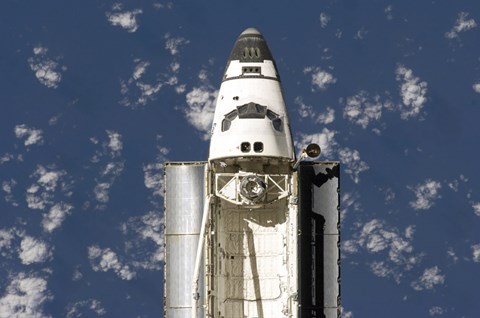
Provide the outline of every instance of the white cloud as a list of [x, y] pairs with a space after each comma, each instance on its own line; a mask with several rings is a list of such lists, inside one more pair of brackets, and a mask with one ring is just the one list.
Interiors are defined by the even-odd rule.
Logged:
[[198, 79], [203, 82], [208, 81], [208, 74], [206, 70], [204, 69], [200, 70], [200, 71], [198, 75]]
[[176, 93], [179, 94], [183, 94], [186, 90], [186, 85], [184, 84], [182, 84], [175, 87], [175, 89]]
[[339, 150], [338, 152], [340, 161], [342, 165], [347, 165], [344, 169], [345, 173], [351, 176], [352, 180], [356, 183], [360, 182], [359, 174], [369, 169], [369, 167], [367, 163], [361, 160], [358, 150], [353, 150], [347, 147]]
[[214, 90], [211, 86], [202, 86], [200, 87], [194, 87], [191, 91], [186, 94], [187, 107], [185, 113], [188, 122], [198, 130], [203, 133], [203, 139], [208, 140], [210, 136], [210, 132], [215, 108], [215, 102], [218, 94], [218, 90]]
[[190, 43], [190, 41], [182, 37], [172, 37], [168, 32], [164, 37], [166, 41], [165, 46], [165, 50], [166, 48], [169, 52], [170, 50], [171, 55], [177, 55], [179, 51], [179, 47]]
[[320, 18], [320, 23], [322, 28], [325, 28], [327, 26], [331, 19], [326, 13], [322, 12], [320, 15], [319, 20]]
[[[384, 105], [381, 100], [379, 95], [377, 95], [372, 98], [370, 98], [369, 94], [365, 91], [360, 91], [359, 93], [353, 96], [346, 98], [343, 116], [352, 122], [356, 124], [361, 126], [365, 129], [371, 121], [377, 121], [381, 118]], [[385, 106], [389, 107], [390, 103]]]
[[135, 67], [132, 76], [133, 79], [137, 80], [141, 78], [144, 73], [145, 73], [147, 68], [150, 64], [149, 62], [145, 61], [139, 61], [139, 62]]
[[143, 166], [144, 176], [144, 183], [147, 188], [153, 191], [153, 195], [163, 197], [164, 193], [164, 188], [163, 181], [164, 177], [163, 172], [163, 163], [151, 163]]
[[[96, 183], [93, 192], [95, 199], [98, 203], [96, 207], [98, 209], [104, 209], [109, 199], [109, 192], [116, 179], [123, 173], [125, 163], [121, 158], [123, 148], [122, 135], [115, 131], [107, 130], [108, 141], [101, 142], [101, 150], [97, 150], [90, 161], [94, 163], [105, 162], [99, 166], [101, 167], [97, 178], [95, 179]], [[97, 138], [91, 139], [94, 144], [100, 144]]]
[[[137, 82], [136, 85], [140, 92], [140, 96], [137, 100], [138, 105], [146, 105], [148, 101], [149, 100], [153, 100], [156, 95], [160, 90], [162, 88], [163, 84], [162, 82], [159, 82], [152, 84]], [[175, 83], [172, 84], [176, 84], [176, 81]]]
[[341, 202], [340, 206], [341, 208], [341, 219], [344, 220], [346, 219], [347, 215], [351, 208], [355, 211], [359, 211], [361, 208], [360, 204], [358, 201], [359, 197], [358, 193], [347, 192], [343, 192], [341, 196]]
[[373, 255], [387, 255], [387, 258], [382, 260], [375, 260], [370, 264], [370, 268], [374, 274], [380, 277], [391, 277], [398, 283], [403, 276], [405, 272], [410, 270], [421, 261], [421, 255], [415, 254], [412, 244], [413, 236], [413, 232], [407, 228], [406, 235], [402, 236], [401, 232], [397, 228], [388, 227], [386, 223], [378, 219], [373, 219], [363, 225], [358, 233], [354, 233], [353, 238], [342, 242], [342, 250], [345, 256], [357, 253], [362, 249]]
[[477, 202], [473, 204], [472, 207], [474, 211], [474, 213], [478, 216], [480, 216], [480, 202]]
[[57, 186], [59, 179], [62, 175], [62, 172], [56, 171], [48, 171], [43, 168], [44, 167], [40, 167], [37, 169], [37, 173], [39, 173], [39, 179], [36, 181], [41, 185], [48, 191], [54, 191]]
[[121, 226], [122, 232], [126, 236], [124, 251], [125, 254], [121, 259], [116, 252], [109, 248], [102, 249], [97, 245], [90, 246], [88, 249], [88, 257], [93, 270], [106, 272], [110, 270], [114, 271], [119, 277], [125, 280], [135, 279], [137, 270], [161, 270], [164, 258], [164, 232], [163, 230], [164, 220], [161, 213], [157, 211], [150, 211], [144, 215], [130, 218]]
[[102, 305], [101, 302], [95, 299], [88, 299], [90, 300], [79, 301], [73, 304], [69, 304], [67, 307], [68, 311], [67, 312], [67, 318], [77, 318], [84, 317], [84, 313], [88, 317], [87, 311], [90, 310], [94, 312], [98, 316], [106, 315], [107, 311]]
[[297, 110], [301, 118], [313, 118], [316, 114], [314, 111], [312, 106], [310, 105], [308, 105], [303, 102], [303, 98], [299, 96], [297, 96], [294, 101], [297, 106], [298, 104], [298, 108]]
[[455, 192], [458, 192], [460, 184], [460, 180], [461, 181], [464, 183], [468, 182], [468, 179], [462, 174], [460, 174], [459, 179], [454, 179], [451, 181], [445, 181], [450, 189]]
[[5, 201], [12, 204], [14, 206], [18, 206], [18, 202], [15, 199], [12, 193], [13, 189], [17, 184], [16, 180], [12, 178], [13, 179], [7, 180], [2, 182], [2, 189], [5, 193]]
[[413, 236], [415, 232], [415, 225], [412, 225], [408, 226], [405, 230], [405, 237], [408, 239], [413, 239]]
[[294, 101], [297, 106], [298, 104], [298, 112], [301, 118], [309, 118], [315, 120], [315, 123], [325, 124], [324, 125], [332, 123], [335, 119], [335, 110], [330, 107], [326, 106], [325, 112], [317, 114], [314, 110], [312, 106], [308, 105], [303, 102], [303, 97], [297, 96]]
[[47, 53], [48, 51], [49, 50], [45, 47], [39, 46], [33, 48], [33, 51], [35, 55], [43, 55]]
[[118, 5], [113, 5], [113, 12], [106, 12], [106, 16], [109, 22], [114, 26], [119, 26], [131, 33], [135, 32], [138, 28], [138, 24], [137, 21], [136, 16], [143, 13], [141, 9], [136, 9], [132, 11], [128, 11], [120, 12], [122, 6]]
[[[420, 82], [419, 78], [413, 76], [412, 70], [407, 69], [400, 65], [396, 70], [396, 80], [400, 82], [400, 91], [402, 99], [401, 103], [396, 104], [392, 101], [389, 91], [385, 92], [384, 97], [378, 94], [370, 95], [367, 91], [361, 90], [354, 95], [344, 98], [339, 98], [339, 103], [344, 105], [343, 116], [351, 122], [360, 126], [365, 129], [374, 122], [379, 122], [385, 110], [392, 111], [398, 111], [402, 119], [408, 119], [418, 117], [426, 102], [427, 82]], [[377, 128], [373, 128], [372, 131], [378, 134], [382, 132]], [[383, 123], [381, 127], [386, 127]]]
[[401, 118], [403, 119], [407, 119], [415, 117], [419, 115], [427, 100], [426, 93], [427, 95], [427, 82], [423, 81], [413, 75], [413, 71], [410, 69], [408, 69], [402, 65], [399, 65], [396, 70], [396, 78], [400, 83], [400, 92], [403, 102], [400, 106]]
[[27, 236], [22, 239], [19, 253], [19, 257], [23, 264], [27, 265], [35, 263], [42, 263], [48, 260], [51, 256], [51, 252], [49, 246], [45, 242], [41, 241], [29, 236]]
[[131, 217], [123, 226], [124, 235], [128, 237], [126, 245], [126, 253], [128, 257], [128, 264], [136, 269], [157, 270], [161, 268], [164, 260], [164, 232], [163, 230], [164, 220], [161, 214], [157, 211], [151, 211], [140, 217]]
[[106, 130], [107, 134], [109, 138], [108, 147], [111, 151], [111, 155], [113, 158], [121, 155], [121, 152], [123, 148], [123, 144], [121, 140], [121, 135], [117, 132], [109, 130]]
[[78, 265], [77, 268], [75, 268], [72, 274], [72, 281], [80, 281], [83, 277], [83, 276], [82, 272], [78, 269]]
[[172, 9], [174, 5], [173, 6], [173, 2], [161, 3], [155, 2], [157, 3], [153, 3], [152, 5], [155, 9], [159, 10], [160, 9]]
[[47, 205], [52, 203], [51, 199], [53, 196], [48, 192], [39, 192], [41, 188], [37, 185], [31, 185], [27, 190], [26, 197], [26, 201], [29, 208], [34, 209], [45, 209]]
[[[449, 247], [447, 251], [447, 253], [448, 257], [449, 257], [456, 263], [458, 262], [459, 258], [456, 254], [453, 248], [451, 247]], [[479, 256], [480, 258], [480, 255]]]
[[36, 171], [29, 177], [36, 178], [36, 182], [26, 189], [26, 201], [29, 208], [44, 210], [50, 205], [52, 205], [56, 194], [59, 189], [61, 193], [66, 196], [70, 196], [72, 192], [69, 192], [70, 184], [65, 181], [66, 172], [62, 170], [56, 170], [55, 167], [45, 167], [41, 165], [38, 165]]
[[480, 93], [480, 83], [474, 83], [472, 86], [473, 90], [477, 93]]
[[336, 149], [337, 143], [335, 139], [336, 131], [327, 128], [323, 128], [322, 132], [318, 133], [310, 134], [299, 134], [299, 139], [295, 142], [299, 151], [309, 145], [310, 143], [314, 143], [318, 144], [321, 148], [322, 154], [320, 155], [324, 158], [328, 159], [333, 157], [335, 149]]
[[[369, 265], [370, 269], [375, 276], [386, 278], [390, 276], [394, 277], [397, 275], [396, 274], [391, 266], [389, 266], [386, 262], [382, 261], [374, 261]], [[398, 279], [397, 283], [399, 281], [399, 277]]]
[[1, 165], [14, 159], [14, 156], [13, 155], [9, 153], [5, 153], [4, 155], [0, 157], [0, 165]]
[[418, 291], [425, 290], [423, 289], [427, 289], [429, 290], [434, 289], [435, 285], [439, 285], [444, 284], [445, 279], [445, 275], [441, 275], [438, 266], [436, 266], [429, 268], [425, 269], [423, 275], [419, 277], [419, 279], [411, 283], [412, 288]]
[[[157, 145], [158, 155], [156, 156], [155, 161], [147, 164], [143, 164], [144, 180], [144, 184], [146, 188], [150, 190], [153, 195], [150, 202], [155, 208], [160, 208], [163, 203], [157, 198], [163, 198], [164, 194], [164, 179], [163, 162], [168, 161], [167, 154], [169, 153], [169, 149], [158, 144]], [[156, 139], [159, 141], [163, 138], [159, 134]]]
[[26, 146], [28, 146], [36, 144], [40, 145], [43, 144], [43, 134], [42, 130], [28, 127], [24, 124], [20, 125], [16, 125], [14, 130], [15, 132], [16, 137], [20, 139], [25, 139], [24, 144]]
[[459, 191], [458, 190], [459, 183], [458, 180], [454, 179], [456, 180], [454, 180], [450, 182], [448, 182], [448, 187], [454, 191], [455, 192]]
[[341, 249], [343, 254], [342, 257], [344, 257], [348, 254], [354, 254], [359, 252], [359, 245], [353, 240], [343, 240], [341, 244]]
[[14, 230], [12, 229], [0, 229], [0, 248], [1, 256], [5, 257], [10, 254], [11, 244], [11, 243], [15, 236], [14, 234]]
[[353, 312], [350, 311], [346, 311], [342, 305], [341, 310], [341, 318], [351, 318], [355, 317], [353, 316]]
[[174, 85], [178, 84], [178, 79], [175, 74], [178, 70], [179, 64], [172, 63], [168, 68], [167, 72], [163, 74], [152, 76], [147, 76], [148, 69], [150, 65], [150, 62], [137, 59], [133, 59], [135, 64], [131, 75], [127, 80], [121, 79], [120, 82], [120, 92], [123, 97], [119, 103], [124, 106], [134, 108], [147, 105], [150, 101], [154, 101], [162, 88], [166, 85], [174, 86]]
[[356, 33], [353, 38], [356, 40], [363, 40], [366, 36], [368, 34], [368, 30], [364, 27], [361, 27]]
[[42, 224], [43, 230], [50, 233], [57, 228], [60, 227], [66, 217], [66, 215], [70, 214], [73, 207], [72, 205], [62, 202], [56, 204], [50, 208], [49, 213], [43, 215]]
[[477, 263], [480, 263], [480, 244], [476, 244], [471, 246], [472, 250], [473, 257], [473, 261]]
[[407, 188], [413, 191], [416, 197], [416, 200], [410, 202], [410, 206], [417, 210], [428, 210], [434, 205], [434, 201], [442, 197], [439, 192], [442, 186], [440, 182], [429, 179], [427, 179], [424, 183], [416, 185], [415, 187], [408, 186]]
[[177, 73], [179, 71], [180, 67], [180, 63], [176, 62], [172, 62], [170, 65], [170, 69], [175, 73]]
[[58, 114], [54, 116], [49, 119], [48, 124], [51, 126], [53, 126], [57, 124], [59, 120], [60, 119], [61, 119], [63, 114]]
[[53, 299], [47, 289], [47, 281], [43, 278], [32, 275], [28, 277], [25, 273], [21, 273], [12, 278], [2, 298], [0, 298], [0, 317], [5, 318], [15, 317], [16, 318], [50, 318], [51, 316], [47, 315], [42, 312], [42, 308], [45, 302]]
[[392, 203], [396, 196], [395, 192], [390, 188], [387, 188], [385, 191], [385, 204], [389, 204]]
[[[323, 70], [319, 67], [306, 67], [303, 72], [306, 74], [310, 74], [311, 72], [311, 85], [321, 90], [325, 90], [331, 85], [336, 83], [337, 79], [330, 73], [324, 70]], [[312, 89], [313, 92], [316, 89]]]
[[454, 26], [453, 26], [451, 30], [445, 33], [445, 37], [449, 39], [459, 38], [458, 37], [459, 32], [464, 32], [472, 29], [476, 27], [477, 25], [474, 19], [473, 18], [469, 19], [467, 19], [469, 15], [469, 13], [465, 12], [460, 12]]
[[107, 177], [114, 178], [119, 176], [122, 172], [124, 167], [124, 163], [122, 162], [108, 162], [100, 173], [101, 178], [102, 177]]
[[392, 20], [393, 18], [393, 13], [392, 15], [393, 10], [393, 6], [392, 5], [388, 5], [384, 10], [385, 15], [388, 20]]
[[429, 315], [432, 316], [442, 315], [447, 311], [441, 307], [437, 306], [434, 306], [429, 309]]
[[103, 182], [101, 183], [97, 183], [94, 189], [94, 194], [97, 201], [101, 203], [107, 203], [109, 200], [109, 190], [112, 184], [111, 183]]
[[319, 113], [318, 117], [317, 118], [316, 123], [325, 124], [325, 125], [328, 124], [332, 123], [335, 119], [335, 112], [333, 108], [327, 107], [324, 113]]
[[35, 73], [36, 78], [38, 79], [40, 83], [50, 88], [57, 88], [62, 78], [62, 73], [60, 72], [66, 70], [66, 66], [60, 66], [58, 62], [59, 57], [54, 60], [51, 59], [46, 56], [48, 49], [40, 45], [41, 46], [34, 47], [33, 50], [34, 56], [28, 59], [29, 66]]
[[136, 273], [130, 269], [129, 265], [124, 265], [119, 259], [116, 253], [109, 248], [103, 249], [97, 246], [90, 246], [88, 249], [88, 256], [93, 270], [106, 272], [109, 270], [113, 270], [121, 279], [125, 280], [129, 280], [133, 279], [136, 275]]

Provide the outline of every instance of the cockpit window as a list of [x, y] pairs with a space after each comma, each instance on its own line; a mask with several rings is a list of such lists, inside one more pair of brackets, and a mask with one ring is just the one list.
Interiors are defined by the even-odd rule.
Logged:
[[231, 121], [232, 121], [236, 118], [238, 114], [237, 110], [234, 110], [225, 115], [225, 118]]
[[271, 120], [272, 120], [279, 117], [279, 115], [270, 110], [267, 110], [266, 116]]
[[240, 119], [251, 119], [253, 118], [258, 119], [262, 119], [266, 117], [272, 121], [272, 125], [275, 130], [281, 132], [283, 128], [282, 121], [279, 115], [272, 111], [267, 109], [267, 106], [260, 105], [253, 102], [239, 106], [234, 110], [226, 114], [222, 122], [221, 128], [222, 132], [229, 130], [231, 126], [231, 122], [238, 117]]
[[231, 121], [227, 119], [224, 119], [222, 122], [222, 126], [221, 128], [222, 132], [229, 130], [231, 126]]
[[274, 129], [280, 132], [282, 131], [282, 120], [279, 118], [275, 118], [277, 119], [272, 120], [272, 122]]
[[222, 122], [222, 132], [230, 129], [231, 123], [237, 116], [238, 114], [237, 110], [234, 110], [225, 115], [225, 119]]
[[239, 115], [239, 118], [265, 118], [267, 108], [268, 107], [253, 103], [248, 103], [248, 104], [237, 106], [237, 110]]
[[269, 119], [272, 120], [272, 124], [275, 130], [279, 131], [280, 133], [282, 130], [282, 120], [279, 115], [273, 112], [274, 111], [267, 110], [267, 114], [266, 114]]

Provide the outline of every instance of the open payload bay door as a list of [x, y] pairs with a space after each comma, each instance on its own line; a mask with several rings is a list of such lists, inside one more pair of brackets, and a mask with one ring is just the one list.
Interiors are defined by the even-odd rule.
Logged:
[[[164, 197], [165, 239], [164, 284], [164, 317], [171, 318], [192, 318], [192, 280], [197, 249], [201, 228], [203, 209], [206, 193], [206, 162], [169, 162], [164, 164], [164, 179], [165, 193]], [[204, 303], [204, 275], [202, 270], [199, 285], [199, 305]], [[205, 317], [204, 306], [199, 306], [197, 317]]]
[[339, 179], [339, 162], [302, 162], [298, 170], [299, 216], [298, 260], [299, 276], [299, 318], [316, 317], [335, 318], [340, 317], [340, 245], [339, 196], [340, 192]]

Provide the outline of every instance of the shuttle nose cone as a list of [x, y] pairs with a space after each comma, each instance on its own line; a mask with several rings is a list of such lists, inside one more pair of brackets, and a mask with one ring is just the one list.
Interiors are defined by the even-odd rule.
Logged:
[[241, 36], [246, 35], [256, 35], [261, 36], [261, 33], [256, 29], [251, 27], [246, 29], [241, 33], [240, 37]]
[[265, 40], [262, 35], [257, 29], [253, 28], [247, 28], [241, 33], [236, 42], [234, 46], [230, 55], [229, 62], [234, 60], [238, 60], [241, 62], [262, 62], [265, 60], [274, 60]]

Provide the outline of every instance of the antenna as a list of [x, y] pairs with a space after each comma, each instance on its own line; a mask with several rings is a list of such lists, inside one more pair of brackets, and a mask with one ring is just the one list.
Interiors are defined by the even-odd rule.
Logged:
[[321, 149], [319, 145], [315, 143], [310, 143], [307, 147], [303, 149], [298, 159], [295, 163], [292, 168], [293, 170], [297, 170], [297, 169], [300, 164], [307, 156], [311, 158], [315, 158], [319, 156], [321, 152]]

